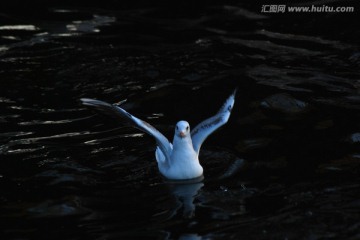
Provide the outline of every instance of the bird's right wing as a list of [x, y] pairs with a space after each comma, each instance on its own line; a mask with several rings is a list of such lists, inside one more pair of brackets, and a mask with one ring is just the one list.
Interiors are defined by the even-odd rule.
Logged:
[[233, 93], [228, 98], [218, 112], [218, 113], [211, 117], [198, 124], [191, 132], [191, 136], [194, 149], [198, 155], [202, 144], [210, 134], [211, 134], [216, 130], [225, 124], [226, 124], [230, 116], [235, 100], [236, 88]]
[[105, 113], [120, 117], [122, 119], [126, 120], [134, 127], [154, 137], [156, 141], [158, 146], [165, 157], [167, 162], [170, 158], [170, 155], [172, 150], [172, 146], [166, 137], [155, 128], [148, 123], [132, 115], [123, 109], [117, 106], [98, 100], [85, 98], [81, 98], [82, 105], [88, 106]]

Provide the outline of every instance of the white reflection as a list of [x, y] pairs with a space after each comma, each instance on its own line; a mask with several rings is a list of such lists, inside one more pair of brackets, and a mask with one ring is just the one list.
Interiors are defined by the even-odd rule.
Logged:
[[189, 234], [184, 234], [179, 237], [178, 239], [181, 240], [200, 240], [203, 238], [197, 234], [193, 234], [187, 233]]
[[5, 26], [0, 26], [0, 30], [17, 30], [34, 31], [39, 29], [33, 25], [3, 25]]
[[19, 40], [19, 38], [14, 36], [3, 36], [0, 38], [4, 39], [11, 40]]
[[51, 10], [55, 13], [72, 13], [79, 12], [77, 10], [63, 9], [53, 9]]
[[67, 33], [61, 33], [59, 34], [53, 34], [53, 36], [58, 37], [71, 37], [72, 36], [79, 35], [81, 34]]
[[0, 46], [0, 52], [2, 51], [6, 51], [10, 48], [4, 46]]
[[80, 21], [74, 21], [70, 24], [66, 25], [66, 27], [69, 31], [74, 32], [92, 32], [92, 33], [96, 32], [100, 32], [100, 28], [99, 30], [97, 27], [106, 25], [109, 23], [115, 22], [117, 18], [106, 16], [94, 15], [94, 17], [92, 20]]
[[183, 210], [183, 214], [182, 214], [184, 218], [193, 218], [195, 215], [195, 211], [196, 207], [194, 203], [195, 198], [199, 192], [199, 191], [204, 185], [202, 181], [204, 177], [201, 177], [193, 180], [181, 181], [168, 181], [166, 182], [171, 192], [176, 199], [178, 204], [177, 205], [172, 211], [172, 213], [171, 217], [175, 216], [181, 208]]

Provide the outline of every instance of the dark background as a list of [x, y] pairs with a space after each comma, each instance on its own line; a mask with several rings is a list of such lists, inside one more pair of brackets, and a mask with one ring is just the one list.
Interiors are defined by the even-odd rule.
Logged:
[[[359, 141], [360, 136], [359, 57], [359, 42], [358, 3], [354, 1], [201, 1], [194, 2], [102, 1], [88, 3], [69, 1], [2, 1], [0, 6], [0, 201], [1, 239], [248, 239], [359, 239]], [[155, 144], [152, 138], [108, 116], [103, 116], [81, 106], [78, 99], [86, 97], [117, 103], [127, 99], [122, 106], [128, 111], [152, 124], [171, 140], [174, 124], [184, 118], [193, 126], [217, 111], [226, 98], [237, 86], [238, 92], [233, 112], [228, 123], [208, 139], [202, 147], [200, 159], [205, 171], [203, 183], [169, 184], [159, 175], [154, 157]], [[355, 13], [261, 13], [262, 4], [282, 4], [298, 6], [355, 6]]]

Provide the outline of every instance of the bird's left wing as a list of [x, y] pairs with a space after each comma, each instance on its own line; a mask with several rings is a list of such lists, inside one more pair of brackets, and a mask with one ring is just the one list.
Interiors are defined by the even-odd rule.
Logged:
[[161, 151], [165, 155], [167, 162], [170, 158], [170, 155], [172, 150], [172, 146], [166, 137], [150, 124], [132, 115], [120, 107], [101, 101], [93, 99], [83, 98], [82, 97], [81, 101], [83, 105], [95, 108], [95, 109], [108, 114], [119, 117], [124, 120], [126, 120], [134, 127], [154, 137]]
[[231, 113], [235, 100], [236, 88], [233, 93], [228, 98], [220, 109], [217, 114], [205, 120], [196, 126], [191, 132], [191, 136], [194, 149], [197, 154], [199, 154], [200, 148], [202, 144], [209, 135], [211, 134], [220, 127], [227, 123]]

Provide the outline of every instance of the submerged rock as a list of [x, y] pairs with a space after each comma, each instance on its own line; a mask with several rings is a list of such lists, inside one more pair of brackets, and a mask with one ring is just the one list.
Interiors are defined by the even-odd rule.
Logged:
[[347, 139], [350, 143], [360, 143], [360, 132], [356, 132], [358, 133], [354, 133], [350, 135]]
[[296, 99], [291, 96], [287, 94], [274, 94], [276, 95], [271, 95], [271, 96], [264, 99], [259, 105], [267, 109], [278, 111], [285, 113], [294, 114], [301, 113], [305, 112], [308, 108], [308, 104], [300, 100]]
[[81, 200], [77, 197], [72, 197], [68, 199], [62, 199], [57, 201], [55, 200], [47, 200], [33, 207], [28, 209], [28, 212], [32, 217], [41, 218], [64, 217], [71, 216], [85, 215], [84, 214], [88, 213], [88, 210], [84, 208], [80, 205]]
[[268, 146], [272, 141], [271, 139], [267, 138], [253, 138], [251, 139], [246, 139], [238, 142], [236, 146], [236, 149], [241, 152], [245, 152], [251, 150], [260, 149]]

